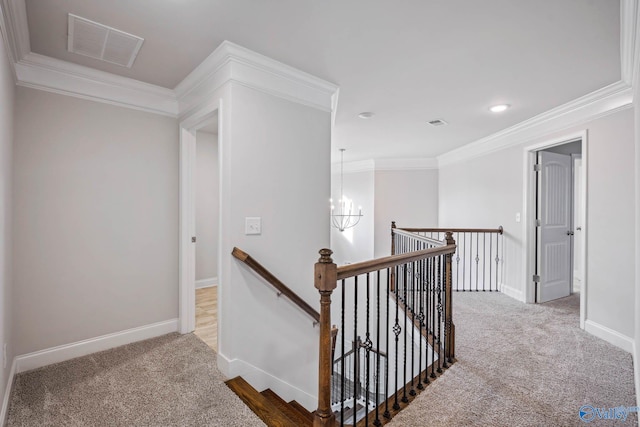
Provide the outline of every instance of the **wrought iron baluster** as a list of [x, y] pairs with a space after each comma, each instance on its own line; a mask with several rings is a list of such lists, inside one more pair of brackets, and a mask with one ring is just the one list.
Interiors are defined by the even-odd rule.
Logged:
[[435, 303], [436, 297], [435, 293], [436, 289], [436, 267], [435, 258], [432, 258], [432, 267], [431, 272], [432, 280], [430, 289], [431, 307], [430, 317], [431, 329], [432, 344], [431, 346], [432, 350], [431, 367], [431, 378], [436, 378], [435, 369], [435, 348], [437, 344], [436, 335], [435, 333], [436, 329], [435, 320], [436, 322], [436, 308]]
[[404, 264], [404, 281], [405, 285], [403, 290], [404, 302], [404, 308], [403, 321], [404, 325], [403, 332], [403, 391], [402, 403], [406, 403], [408, 402], [406, 386], [407, 384], [407, 376], [406, 372], [407, 366], [407, 319], [408, 315], [407, 310], [407, 288], [408, 278], [407, 276], [408, 264]]
[[479, 234], [476, 234], [476, 255], [475, 259], [476, 265], [476, 292], [479, 291], [478, 277], [479, 259]]
[[[486, 266], [486, 236], [487, 232], [483, 233], [483, 258], [482, 256], [483, 262], [483, 270], [482, 268], [483, 273], [482, 278], [483, 282], [482, 285], [483, 291], [485, 291], [486, 273], [485, 274]], [[489, 286], [489, 291], [491, 291], [491, 286]]]
[[395, 335], [395, 376], [395, 388], [393, 409], [396, 410], [400, 409], [400, 406], [398, 402], [398, 389], [399, 391], [398, 382], [398, 364], [399, 336], [401, 329], [399, 322], [399, 305], [396, 301], [395, 325], [394, 323], [393, 331]]
[[412, 285], [411, 294], [411, 357], [411, 369], [410, 374], [411, 386], [409, 394], [414, 397], [416, 394], [414, 387], [414, 379], [415, 365], [414, 361], [415, 355], [415, 320], [416, 304], [415, 306], [416, 289], [418, 277], [416, 265], [416, 261], [412, 263], [413, 269], [413, 276], [411, 281]]
[[[353, 375], [354, 387], [353, 394], [354, 408], [358, 398], [359, 392], [360, 375], [359, 368], [359, 343], [360, 339], [358, 335], [357, 325], [358, 323], [358, 276], [354, 276], [354, 328], [353, 332], [354, 342], [353, 348], [354, 352], [354, 364]], [[356, 426], [356, 410], [354, 409], [353, 420], [353, 425]]]
[[366, 365], [365, 372], [365, 425], [369, 425], [368, 418], [368, 414], [370, 383], [370, 354], [372, 347], [372, 343], [370, 337], [370, 273], [367, 273], [366, 278], [366, 327], [364, 347], [365, 351], [365, 361]]
[[[385, 330], [386, 352], [388, 358], [389, 352], [389, 344], [390, 338], [389, 334], [390, 318], [390, 300], [391, 277], [391, 269], [387, 267], [387, 284], [386, 313], [386, 326]], [[389, 375], [388, 364], [385, 370], [385, 410], [382, 416], [390, 420], [389, 403]], [[388, 363], [388, 359], [387, 361], [384, 363]]]
[[496, 234], [496, 260], [495, 258], [496, 264], [496, 290], [498, 287], [499, 279], [498, 274], [499, 276], [499, 240], [501, 235], [500, 234]]
[[421, 391], [424, 387], [422, 383], [422, 342], [424, 338], [422, 331], [424, 317], [423, 308], [423, 301], [424, 279], [425, 258], [420, 261], [420, 279], [418, 285], [418, 302], [419, 306], [418, 309], [418, 313], [419, 335], [418, 362], [418, 381], [417, 388]]
[[[381, 424], [379, 417], [379, 398], [380, 392], [379, 388], [380, 384], [380, 352], [379, 350], [376, 355], [376, 373], [375, 396], [375, 419], [373, 424], [376, 426], [380, 426]], [[376, 290], [376, 339], [378, 351], [381, 347], [380, 342], [380, 281], [381, 275], [380, 270], [377, 271]]]
[[346, 298], [345, 289], [345, 282], [344, 278], [341, 282], [341, 329], [341, 351], [342, 355], [341, 364], [341, 370], [340, 374], [341, 378], [341, 395], [340, 426], [344, 425], [344, 409], [346, 381], [345, 374], [345, 332], [346, 328], [345, 321], [345, 304]]
[[437, 286], [436, 290], [437, 294], [437, 328], [438, 360], [438, 365], [437, 372], [440, 373], [442, 372], [442, 345], [441, 334], [442, 312], [442, 297], [441, 299], [442, 290], [441, 286], [442, 282], [442, 266], [441, 257], [437, 257]]

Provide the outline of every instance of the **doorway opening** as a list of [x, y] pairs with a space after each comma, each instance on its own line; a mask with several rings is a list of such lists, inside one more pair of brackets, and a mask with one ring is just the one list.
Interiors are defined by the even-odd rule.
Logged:
[[219, 350], [220, 310], [219, 302], [223, 284], [220, 272], [220, 238], [221, 222], [220, 215], [222, 203], [220, 195], [221, 171], [220, 164], [221, 140], [219, 107], [184, 121], [180, 124], [180, 196], [179, 327], [180, 333], [194, 332], [215, 351]]
[[217, 332], [218, 258], [219, 236], [218, 232], [219, 218], [219, 171], [218, 148], [218, 118], [217, 114], [196, 130], [195, 187], [195, 292], [195, 314], [196, 320], [194, 334], [202, 340], [215, 351], [217, 351]]
[[585, 271], [586, 259], [586, 164], [587, 136], [585, 132], [525, 148], [525, 208], [526, 213], [525, 250], [526, 279], [527, 286], [526, 301], [530, 303], [542, 303], [576, 294], [580, 301], [580, 325], [583, 329], [586, 313], [587, 284]]

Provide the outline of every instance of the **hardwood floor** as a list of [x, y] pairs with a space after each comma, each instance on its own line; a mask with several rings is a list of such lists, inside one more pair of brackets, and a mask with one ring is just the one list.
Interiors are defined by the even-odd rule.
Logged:
[[196, 327], [194, 333], [197, 336], [216, 352], [217, 350], [217, 286], [204, 288], [196, 289]]

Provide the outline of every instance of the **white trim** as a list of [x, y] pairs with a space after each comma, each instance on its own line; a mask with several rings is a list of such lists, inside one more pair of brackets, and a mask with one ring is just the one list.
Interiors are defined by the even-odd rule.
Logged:
[[[369, 172], [375, 170], [375, 161], [371, 159], [369, 160], [355, 161], [344, 163], [343, 167], [344, 173], [350, 173]], [[340, 163], [331, 163], [331, 174], [340, 174]]]
[[640, 358], [638, 356], [638, 346], [636, 341], [634, 340], [632, 344], [632, 356], [634, 371], [634, 378], [636, 394], [636, 406], [640, 407], [640, 366], [637, 364], [640, 362]]
[[621, 80], [631, 86], [633, 81], [634, 69], [634, 64], [638, 59], [635, 45], [638, 20], [637, 14], [638, 10], [638, 4], [637, 0], [621, 0], [620, 5], [620, 45], [621, 67]]
[[375, 170], [380, 171], [414, 170], [421, 170], [438, 169], [438, 162], [436, 158], [410, 158], [408, 159], [375, 159]]
[[16, 357], [16, 373], [20, 373], [53, 364], [131, 343], [163, 335], [177, 331], [178, 319], [172, 319], [143, 326], [84, 340], [69, 344], [62, 345], [38, 351], [22, 355]]
[[225, 40], [197, 67], [180, 83], [175, 87], [175, 93], [180, 102], [180, 115], [184, 116], [198, 108], [206, 101], [209, 95], [230, 80], [270, 94], [325, 111], [331, 111], [337, 98], [333, 96], [339, 87], [333, 84], [250, 50]]
[[25, 0], [2, 0], [1, 4], [3, 11], [3, 34], [6, 30], [7, 39], [6, 37], [8, 51], [14, 63], [18, 61], [31, 52], [29, 32]]
[[551, 133], [561, 131], [605, 116], [632, 107], [632, 89], [623, 82], [618, 82], [543, 113], [539, 115], [496, 133], [436, 157], [440, 167], [468, 160], [539, 138]]
[[19, 85], [67, 95], [80, 97], [97, 101], [174, 117], [178, 116], [178, 102], [173, 91], [161, 87], [64, 61], [33, 53], [29, 53], [21, 60], [15, 64], [16, 73]]
[[218, 366], [222, 373], [228, 378], [234, 378], [241, 375], [252, 387], [259, 391], [270, 388], [286, 401], [295, 400], [312, 412], [317, 406], [317, 396], [313, 395], [302, 390], [259, 368], [239, 359], [230, 360], [220, 353], [218, 353]]
[[618, 347], [628, 352], [633, 353], [634, 344], [634, 340], [631, 338], [605, 326], [588, 319], [585, 322], [585, 331]]
[[[195, 184], [196, 162], [196, 134], [198, 129], [203, 127], [218, 113], [218, 141], [219, 159], [221, 159], [222, 147], [225, 137], [222, 131], [223, 125], [222, 99], [218, 99], [198, 113], [180, 122], [180, 194], [179, 221], [180, 225], [179, 236], [179, 329], [180, 333], [188, 333], [194, 331], [196, 322], [195, 305], [195, 291], [196, 287], [195, 270], [195, 247], [190, 238], [195, 235], [195, 221], [196, 203]], [[221, 238], [218, 242], [218, 260], [219, 272], [221, 268]], [[220, 302], [222, 299], [221, 288], [218, 289], [218, 314], [221, 318]], [[218, 339], [218, 349], [222, 348], [222, 339]], [[219, 181], [222, 182], [222, 167], [220, 171]], [[218, 322], [218, 337], [220, 337], [220, 322]], [[221, 196], [220, 210], [224, 205], [223, 200]], [[219, 237], [222, 227], [219, 223]], [[220, 284], [220, 277], [215, 279]]]
[[218, 281], [218, 277], [214, 277], [210, 278], [197, 280], [195, 282], [195, 288], [198, 289], [206, 288], [211, 287], [217, 286]]
[[[348, 162], [344, 163], [344, 173], [353, 173], [375, 171], [397, 171], [420, 170], [433, 170], [438, 169], [438, 163], [436, 158], [414, 158], [412, 159], [372, 159]], [[332, 173], [339, 173], [339, 163], [332, 163]]]
[[187, 129], [180, 125], [180, 215], [179, 268], [179, 305], [180, 333], [187, 333], [195, 330], [195, 246], [190, 239], [195, 235], [195, 183], [196, 137], [196, 129]]
[[583, 237], [583, 243], [580, 255], [582, 259], [581, 268], [581, 274], [582, 280], [580, 294], [580, 327], [584, 329], [587, 316], [588, 280], [586, 269], [587, 263], [588, 230], [587, 213], [588, 182], [587, 178], [588, 164], [588, 132], [584, 130], [523, 147], [523, 219], [522, 223], [523, 231], [523, 257], [522, 261], [525, 268], [524, 282], [525, 286], [525, 302], [530, 303], [535, 303], [535, 286], [532, 279], [535, 269], [535, 229], [534, 222], [536, 218], [535, 205], [535, 179], [533, 179], [533, 165], [535, 161], [535, 153], [540, 150], [575, 141], [580, 140], [583, 165], [582, 172], [582, 207], [581, 211], [583, 216], [581, 220]]
[[498, 290], [508, 296], [514, 299], [522, 302], [526, 302], [523, 291], [520, 289], [516, 289], [512, 287], [508, 286], [507, 287], [504, 283], [500, 283], [498, 287]]
[[2, 408], [0, 414], [0, 425], [4, 426], [7, 422], [8, 411], [9, 407], [11, 394], [13, 390], [15, 375], [16, 375], [17, 365], [16, 358], [14, 358], [12, 362], [11, 368], [9, 372], [5, 389], [5, 392], [2, 404]]

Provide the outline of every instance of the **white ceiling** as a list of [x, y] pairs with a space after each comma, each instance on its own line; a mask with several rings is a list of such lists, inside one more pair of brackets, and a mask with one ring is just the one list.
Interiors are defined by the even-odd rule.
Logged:
[[[168, 88], [173, 88], [225, 39], [339, 85], [340, 91], [333, 142], [336, 153], [338, 147], [346, 147], [345, 161], [375, 158], [431, 158], [521, 122], [621, 79], [620, 50], [620, 0], [404, 0], [396, 3], [385, 0], [187, 0], [26, 0], [31, 51]], [[131, 70], [74, 54], [66, 51], [68, 12], [146, 39]], [[490, 114], [486, 108], [497, 103], [508, 103], [514, 106], [502, 115]], [[450, 125], [434, 128], [425, 122], [439, 117]], [[364, 121], [356, 116], [363, 111], [375, 112], [375, 117]]]

